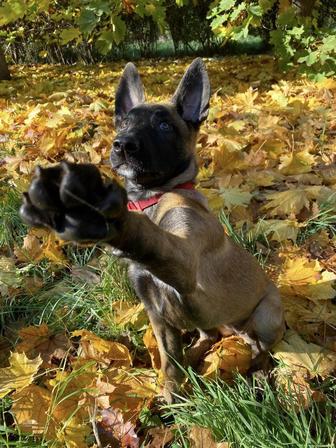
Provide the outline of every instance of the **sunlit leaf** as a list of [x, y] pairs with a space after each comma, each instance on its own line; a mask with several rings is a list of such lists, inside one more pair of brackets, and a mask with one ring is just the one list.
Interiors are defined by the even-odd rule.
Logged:
[[42, 363], [40, 355], [33, 359], [29, 359], [24, 353], [15, 353], [10, 354], [9, 361], [9, 367], [1, 368], [0, 371], [0, 399], [14, 390], [20, 391], [32, 383]]

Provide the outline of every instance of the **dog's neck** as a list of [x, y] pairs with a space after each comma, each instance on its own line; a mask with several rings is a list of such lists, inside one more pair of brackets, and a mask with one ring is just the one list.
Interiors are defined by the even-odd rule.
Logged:
[[140, 185], [127, 179], [125, 181], [125, 186], [128, 196], [129, 200], [133, 201], [137, 201], [147, 199], [151, 197], [171, 191], [176, 187], [181, 184], [194, 181], [197, 175], [198, 171], [198, 167], [195, 159], [193, 157], [184, 171], [168, 181], [164, 185], [148, 189], [142, 185]]

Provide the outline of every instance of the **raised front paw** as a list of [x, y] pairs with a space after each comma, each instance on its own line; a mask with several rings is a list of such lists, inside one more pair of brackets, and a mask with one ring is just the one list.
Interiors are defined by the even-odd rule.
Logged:
[[50, 168], [36, 168], [34, 177], [28, 191], [24, 193], [23, 204], [20, 209], [20, 214], [23, 220], [29, 225], [39, 227], [47, 227], [56, 231], [62, 239], [77, 241], [96, 241], [117, 238], [119, 233], [123, 216], [126, 212], [127, 195], [125, 190], [115, 182], [104, 184], [99, 171], [93, 164], [74, 164], [63, 161], [58, 166]]

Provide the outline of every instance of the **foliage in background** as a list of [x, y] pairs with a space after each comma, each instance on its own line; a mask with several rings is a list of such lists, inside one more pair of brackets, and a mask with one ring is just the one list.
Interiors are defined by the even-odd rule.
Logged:
[[155, 53], [160, 45], [167, 49], [173, 43], [171, 51], [196, 52], [204, 54], [225, 53], [232, 50], [231, 42], [241, 42], [254, 36], [260, 36], [275, 53], [283, 70], [299, 64], [303, 71], [318, 79], [335, 74], [336, 56], [336, 4], [331, 0], [219, 0], [212, 1], [180, 0], [173, 2], [166, 0], [86, 0], [82, 2], [75, 0], [3, 0], [0, 4], [0, 38], [14, 62], [28, 62], [41, 61], [69, 63], [79, 60], [89, 63], [113, 58], [147, 56]]
[[255, 32], [263, 28], [267, 30], [267, 35], [275, 53], [279, 58], [282, 67], [286, 69], [297, 63], [301, 65], [302, 70], [313, 76], [330, 76], [335, 74], [336, 66], [336, 4], [325, 2], [321, 0], [300, 0], [296, 1], [284, 0], [222, 0], [211, 10], [209, 15], [213, 31], [226, 40], [247, 37], [250, 32]]

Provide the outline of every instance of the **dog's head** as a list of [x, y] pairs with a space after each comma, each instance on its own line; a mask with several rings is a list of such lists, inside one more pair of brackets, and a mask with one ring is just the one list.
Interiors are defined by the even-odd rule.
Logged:
[[195, 148], [197, 133], [202, 122], [208, 115], [210, 92], [210, 87], [207, 73], [201, 58], [196, 58], [187, 70], [169, 104], [153, 104], [145, 103], [144, 91], [140, 77], [136, 68], [131, 62], [126, 65], [116, 92], [115, 105], [115, 121], [117, 133], [113, 143], [111, 158], [112, 167], [120, 175], [130, 182], [146, 189], [159, 187], [165, 184], [171, 179], [177, 177], [192, 165], [195, 169], [191, 175], [196, 175]]

